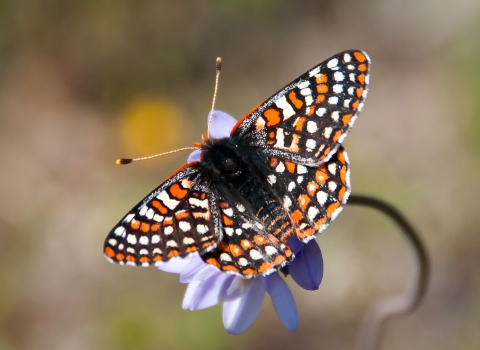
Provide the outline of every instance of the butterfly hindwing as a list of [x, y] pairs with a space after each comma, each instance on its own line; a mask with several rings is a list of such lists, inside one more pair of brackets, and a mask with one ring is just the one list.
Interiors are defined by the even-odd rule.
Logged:
[[297, 237], [305, 242], [313, 238], [314, 234], [322, 232], [336, 217], [346, 203], [351, 190], [348, 158], [346, 153], [341, 146], [337, 151], [326, 163], [313, 167], [297, 164], [291, 161], [276, 157], [270, 157], [269, 166], [273, 171], [272, 175], [275, 179], [274, 185], [285, 188], [283, 202], [285, 210], [289, 213], [291, 220], [295, 227]]
[[241, 205], [235, 205], [220, 197], [219, 206], [223, 229], [223, 238], [216, 248], [202, 255], [202, 259], [206, 262], [225, 272], [238, 275], [247, 278], [255, 277], [261, 275], [267, 275], [275, 271], [294, 258], [292, 250], [271, 233], [257, 220], [251, 215], [245, 215], [246, 208]]
[[214, 211], [217, 206], [215, 196], [204, 182], [199, 173], [198, 163], [188, 165], [173, 175], [157, 188], [136, 206], [114, 227], [105, 240], [104, 249], [105, 255], [109, 261], [134, 266], [147, 266], [164, 262], [174, 257], [183, 257], [195, 252], [203, 253], [213, 249], [221, 238], [218, 216]]
[[317, 165], [329, 159], [336, 151], [348, 133], [362, 108], [368, 91], [370, 59], [364, 51], [352, 50], [340, 53], [330, 58], [307, 72], [278, 92], [239, 121], [231, 134], [232, 138], [240, 143], [245, 142], [251, 146], [262, 148], [268, 155], [286, 158], [305, 165]]

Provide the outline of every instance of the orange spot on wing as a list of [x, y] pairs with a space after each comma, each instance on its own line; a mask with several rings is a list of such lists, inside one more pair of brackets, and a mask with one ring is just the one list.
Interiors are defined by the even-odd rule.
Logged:
[[344, 152], [342, 149], [339, 149], [336, 155], [337, 159], [343, 164], [347, 164], [346, 163]]
[[366, 61], [366, 57], [362, 52], [356, 51], [358, 52], [354, 52], [353, 54], [357, 60], [357, 61], [362, 62]]
[[120, 261], [122, 261], [126, 258], [125, 257], [122, 253], [118, 253], [116, 256], [116, 259]]
[[177, 220], [178, 218], [178, 220], [190, 217], [189, 213], [185, 211], [185, 212], [176, 213], [175, 216]]
[[139, 261], [143, 263], [145, 262], [149, 262], [150, 260], [148, 257], [144, 256], [140, 258]]
[[289, 161], [285, 161], [285, 164], [287, 168], [288, 172], [293, 173], [294, 173], [296, 165], [295, 164], [295, 163]]
[[169, 258], [176, 257], [180, 255], [178, 250], [172, 250], [168, 253], [167, 257]]
[[307, 195], [303, 194], [298, 197], [298, 203], [300, 207], [303, 211], [305, 211], [310, 201], [310, 199]]
[[280, 255], [275, 258], [274, 263], [276, 266], [280, 265], [287, 259], [284, 256]]
[[173, 218], [166, 218], [168, 219], [164, 220], [163, 224], [165, 225], [163, 226], [172, 225], [173, 225]]
[[342, 186], [343, 187], [339, 190], [338, 197], [340, 201], [343, 201], [344, 195], [345, 195], [346, 187]]
[[218, 268], [220, 268], [220, 264], [218, 262], [215, 258], [209, 258], [205, 261], [208, 263], [217, 267]]
[[361, 64], [358, 66], [358, 70], [363, 72], [367, 70], [367, 66], [365, 64]]
[[263, 113], [264, 116], [267, 120], [267, 126], [273, 126], [278, 124], [281, 120], [280, 116], [280, 112], [272, 108], [268, 109]]
[[317, 87], [317, 92], [321, 94], [327, 93], [328, 91], [329, 90], [327, 85], [325, 84], [318, 84]]
[[336, 202], [331, 204], [330, 204], [327, 209], [327, 216], [330, 217], [331, 217], [333, 213], [334, 213], [336, 209], [340, 207], [340, 203]]
[[327, 219], [328, 218], [324, 217], [316, 221], [315, 225], [315, 229], [318, 230], [321, 226], [327, 222]]
[[258, 245], [263, 245], [267, 243], [267, 241], [265, 237], [260, 235], [255, 235], [254, 238], [255, 243]]
[[259, 270], [258, 268], [259, 273], [263, 273], [274, 268], [274, 265], [272, 263], [264, 262], [259, 268]]
[[171, 186], [170, 185], [169, 191], [172, 195], [174, 197], [178, 199], [182, 199], [187, 195], [188, 191], [184, 189], [181, 188], [179, 184], [176, 183]]
[[232, 256], [237, 257], [243, 254], [243, 252], [241, 248], [237, 245], [233, 244], [230, 244], [230, 251], [232, 255]]
[[233, 220], [232, 220], [228, 217], [226, 215], [222, 215], [222, 220], [224, 225], [229, 226], [233, 226]]
[[323, 103], [325, 100], [325, 95], [324, 95], [321, 94], [317, 96], [315, 103], [318, 104]]
[[115, 254], [114, 250], [110, 247], [107, 246], [105, 249], [105, 253], [108, 257], [112, 258], [116, 255]]
[[126, 260], [135, 262], [136, 260], [136, 258], [132, 255], [127, 255]]
[[349, 121], [350, 122], [352, 115], [353, 114], [346, 114], [342, 116], [342, 121], [345, 126], [348, 125]]
[[277, 166], [278, 164], [278, 158], [272, 157], [270, 160], [270, 166], [273, 168]]
[[149, 232], [150, 228], [150, 225], [146, 223], [142, 223], [140, 227], [140, 230], [145, 233]]
[[295, 127], [296, 130], [298, 131], [302, 131], [304, 123], [305, 123], [306, 119], [305, 117], [300, 117], [297, 121]]
[[319, 185], [315, 182], [312, 181], [308, 183], [307, 187], [307, 191], [310, 196], [314, 196], [316, 193], [319, 187]]
[[315, 179], [319, 184], [324, 185], [329, 177], [327, 173], [323, 171], [319, 170], [317, 170], [315, 175]]
[[363, 86], [365, 83], [365, 74], [361, 74], [359, 75], [358, 75], [357, 79]]
[[328, 79], [327, 75], [322, 73], [322, 74], [319, 75], [316, 79], [317, 84], [319, 84], [324, 83], [328, 81]]
[[193, 247], [190, 247], [186, 249], [186, 253], [189, 253], [197, 251], [199, 249], [195, 246], [191, 246]]
[[153, 261], [160, 261], [164, 259], [160, 256], [160, 255], [156, 255], [153, 259]]
[[206, 197], [206, 193], [202, 193], [200, 197], [201, 200], [204, 200]]
[[239, 269], [235, 267], [230, 265], [225, 265], [227, 266], [223, 266], [222, 269], [222, 270], [226, 271], [230, 271], [239, 272]]
[[151, 225], [151, 231], [154, 232], [158, 231], [160, 227], [160, 225], [158, 224], [155, 224]]
[[338, 130], [334, 135], [332, 139], [334, 141], [332, 142], [337, 142], [340, 137], [341, 136], [343, 132], [342, 130]]
[[364, 90], [364, 89], [360, 87], [361, 88], [357, 88], [356, 90], [356, 94], [359, 99], [361, 97]]
[[248, 250], [252, 248], [253, 248], [253, 244], [250, 240], [244, 239], [241, 241], [241, 245], [244, 250]]
[[288, 96], [290, 100], [296, 108], [296, 109], [300, 109], [303, 105], [303, 102], [299, 99], [297, 97], [294, 91], [292, 90], [289, 94]]
[[155, 200], [154, 199], [151, 203], [151, 205], [157, 209], [161, 214], [166, 214], [168, 212], [167, 208], [164, 207], [159, 201]]
[[134, 231], [135, 230], [139, 228], [141, 223], [140, 222], [140, 221], [134, 219], [134, 221], [133, 219], [131, 223], [131, 227]]
[[287, 258], [290, 258], [288, 257], [292, 256], [293, 252], [292, 254], [292, 251], [289, 249], [284, 252], [286, 253], [284, 253]]
[[352, 108], [353, 110], [357, 110], [359, 104], [359, 100], [356, 100], [356, 101], [352, 103]]
[[257, 274], [257, 271], [254, 270], [250, 268], [248, 268], [244, 270], [241, 272], [245, 275], [253, 275]]
[[294, 223], [297, 223], [301, 221], [304, 217], [302, 213], [298, 210], [296, 210], [291, 214], [291, 218]]
[[315, 231], [313, 228], [309, 228], [302, 230], [298, 229], [297, 232], [297, 236], [299, 239], [303, 239], [312, 235], [316, 232]]
[[340, 171], [340, 178], [343, 184], [346, 184], [346, 180], [347, 168], [346, 166], [343, 166]]

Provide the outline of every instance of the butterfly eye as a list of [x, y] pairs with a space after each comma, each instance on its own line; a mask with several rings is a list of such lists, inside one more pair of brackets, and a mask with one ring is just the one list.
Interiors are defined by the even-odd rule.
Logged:
[[223, 160], [222, 168], [227, 171], [231, 171], [236, 170], [237, 164], [236, 160], [232, 158], [228, 157]]

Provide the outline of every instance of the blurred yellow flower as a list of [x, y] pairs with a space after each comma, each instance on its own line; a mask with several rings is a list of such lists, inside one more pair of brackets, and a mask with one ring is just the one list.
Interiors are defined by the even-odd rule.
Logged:
[[172, 150], [181, 147], [188, 146], [183, 136], [186, 125], [182, 112], [178, 107], [162, 99], [147, 98], [143, 97], [135, 100], [127, 105], [122, 115], [120, 129], [124, 144], [127, 150], [128, 156], [135, 157], [141, 157]]

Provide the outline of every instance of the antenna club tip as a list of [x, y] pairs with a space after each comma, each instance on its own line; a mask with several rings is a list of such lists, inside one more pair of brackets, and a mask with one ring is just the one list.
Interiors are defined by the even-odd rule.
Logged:
[[221, 69], [223, 61], [221, 57], [217, 57], [216, 60], [216, 69], [219, 70]]
[[117, 159], [115, 163], [118, 165], [122, 165], [131, 163], [134, 160], [130, 159], [118, 158], [120, 159]]

